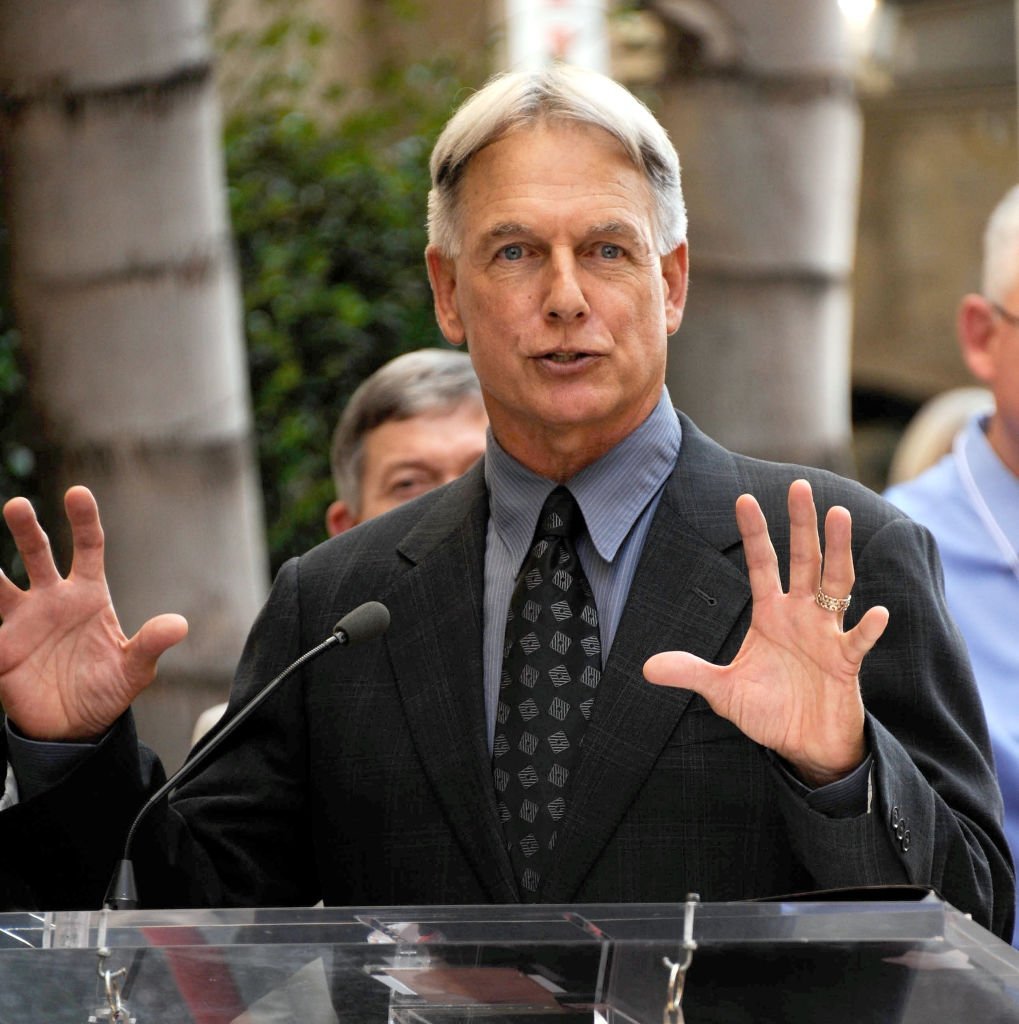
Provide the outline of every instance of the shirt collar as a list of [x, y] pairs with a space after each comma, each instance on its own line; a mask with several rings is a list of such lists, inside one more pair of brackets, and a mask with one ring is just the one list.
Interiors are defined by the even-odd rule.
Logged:
[[[591, 541], [601, 558], [609, 563], [614, 559], [623, 541], [643, 511], [661, 488], [676, 464], [681, 441], [681, 428], [667, 391], [664, 387], [659, 402], [643, 423], [604, 455], [565, 482], [580, 506]], [[490, 511], [493, 524], [515, 563], [521, 562], [532, 540], [541, 508], [556, 482], [535, 474], [502, 449], [489, 431], [485, 463], [485, 477], [490, 499]]]

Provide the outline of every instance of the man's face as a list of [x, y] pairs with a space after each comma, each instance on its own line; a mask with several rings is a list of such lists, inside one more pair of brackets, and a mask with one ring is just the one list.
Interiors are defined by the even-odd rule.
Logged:
[[599, 128], [554, 124], [517, 131], [480, 151], [469, 163], [462, 186], [461, 253], [451, 261], [429, 249], [428, 258], [439, 322], [447, 339], [457, 344], [467, 341], [497, 439], [512, 454], [539, 473], [566, 467], [575, 472], [635, 429], [656, 405], [664, 382], [667, 336], [679, 327], [686, 288], [686, 246], [664, 257], [656, 255], [650, 188], [613, 138]]
[[[1002, 434], [1002, 445], [1007, 448], [1009, 466], [1019, 476], [1019, 326], [1011, 322], [999, 321], [989, 356], [993, 366], [988, 383], [995, 397], [996, 413], [995, 419]], [[1019, 284], [1007, 294], [1005, 307], [1013, 313], [1019, 308]]]
[[[1019, 325], [996, 312], [990, 302], [981, 295], [965, 296], [960, 308], [959, 321], [960, 338], [964, 357], [970, 370], [993, 393], [995, 406], [988, 430], [988, 439], [998, 455], [1013, 473], [1019, 476]], [[1001, 304], [1003, 309], [1014, 314], [1019, 308], [1019, 285], [1015, 285], [1005, 296]]]
[[327, 527], [332, 535], [393, 508], [462, 475], [484, 453], [488, 420], [480, 402], [469, 400], [450, 408], [401, 420], [389, 420], [370, 431], [364, 436], [360, 510], [354, 513], [344, 502], [333, 502], [327, 514]]

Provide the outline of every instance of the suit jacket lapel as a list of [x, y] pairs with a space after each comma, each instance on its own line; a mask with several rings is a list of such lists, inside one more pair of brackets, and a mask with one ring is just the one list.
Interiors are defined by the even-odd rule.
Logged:
[[390, 630], [386, 641], [409, 725], [422, 763], [459, 842], [494, 901], [513, 902], [519, 895], [496, 812], [484, 709], [482, 621], [485, 547], [488, 505], [481, 465], [447, 488], [397, 547], [411, 565], [394, 592], [384, 596], [399, 630]]
[[740, 543], [733, 507], [739, 490], [729, 454], [700, 433], [690, 421], [681, 416], [684, 431], [680, 457], [659, 503], [599, 688], [555, 858], [542, 890], [543, 901], [570, 902], [641, 788], [693, 695], [690, 691], [657, 687], [643, 680], [642, 665], [651, 654], [664, 650], [684, 650], [713, 661], [746, 606], [750, 593], [747, 578], [724, 553]]

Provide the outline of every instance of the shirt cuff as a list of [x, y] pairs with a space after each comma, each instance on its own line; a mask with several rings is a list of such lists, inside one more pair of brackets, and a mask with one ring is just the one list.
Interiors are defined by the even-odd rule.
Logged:
[[[15, 785], [15, 796], [12, 802], [25, 801], [41, 794], [54, 785], [96, 749], [98, 743], [35, 741], [21, 735], [8, 719], [6, 724], [8, 759], [8, 780], [12, 772]], [[9, 786], [3, 795], [6, 802]]]
[[773, 756], [773, 762], [785, 781], [795, 793], [803, 799], [811, 810], [831, 818], [849, 818], [870, 812], [871, 806], [873, 757], [870, 753], [858, 767], [841, 779], [812, 790], [789, 771], [779, 757]]

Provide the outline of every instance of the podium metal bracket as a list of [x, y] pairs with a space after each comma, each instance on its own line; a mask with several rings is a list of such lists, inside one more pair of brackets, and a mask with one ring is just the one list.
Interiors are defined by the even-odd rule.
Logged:
[[105, 964], [111, 953], [110, 948], [102, 945], [98, 950], [97, 975], [103, 983], [106, 1003], [89, 1016], [89, 1024], [97, 1024], [108, 1021], [112, 1024], [136, 1024], [136, 1018], [130, 1016], [122, 1000], [120, 980], [127, 976], [127, 969], [122, 967], [113, 971]]
[[685, 902], [683, 936], [681, 956], [676, 962], [667, 957], [663, 958], [663, 964], [669, 971], [665, 1006], [663, 1014], [663, 1024], [685, 1024], [682, 1003], [687, 971], [690, 967], [697, 944], [693, 937], [693, 928], [695, 911], [700, 899], [697, 893], [689, 893]]

